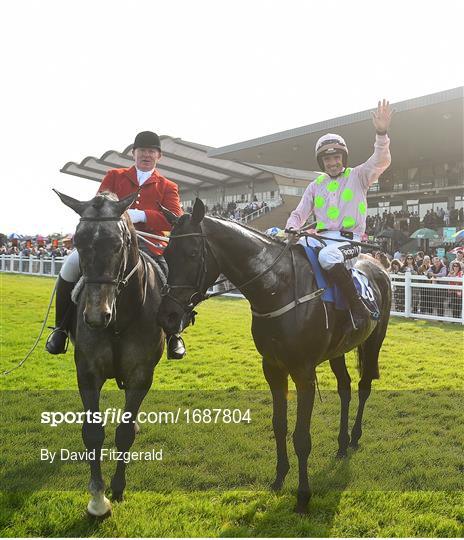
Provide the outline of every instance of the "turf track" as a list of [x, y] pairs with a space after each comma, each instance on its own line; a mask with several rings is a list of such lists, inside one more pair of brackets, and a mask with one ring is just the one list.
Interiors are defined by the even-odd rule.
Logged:
[[[229, 441], [227, 434], [208, 446], [208, 438], [202, 435], [203, 448], [195, 448], [183, 467], [179, 463], [159, 475], [159, 489], [144, 490], [147, 470], [139, 466], [129, 467], [126, 502], [113, 505], [113, 517], [103, 522], [94, 522], [85, 516], [87, 468], [83, 463], [76, 473], [82, 475], [82, 489], [58, 491], [41, 471], [23, 467], [19, 457], [14, 469], [3, 458], [0, 535], [8, 536], [463, 536], [464, 500], [459, 488], [464, 469], [462, 441], [462, 389], [463, 347], [462, 326], [393, 319], [381, 353], [381, 379], [374, 383], [377, 396], [367, 407], [362, 449], [341, 464], [330, 457], [336, 448], [338, 413], [334, 394], [335, 382], [327, 364], [318, 369], [318, 379], [324, 402], [316, 404], [310, 472], [314, 492], [308, 517], [296, 517], [292, 511], [296, 486], [295, 463], [289, 435], [292, 470], [281, 494], [271, 494], [265, 487], [265, 479], [270, 478], [275, 467], [270, 415], [265, 396], [258, 411], [264, 423], [255, 425], [249, 433], [251, 459], [229, 459], [216, 478], [208, 464], [202, 468], [202, 450], [220, 468]], [[154, 390], [186, 391], [199, 398], [209, 391], [235, 392], [244, 399], [268, 395], [259, 359], [250, 336], [250, 313], [246, 301], [214, 299], [200, 307], [197, 325], [186, 332], [189, 354], [183, 362], [167, 362], [164, 358], [155, 372]], [[14, 366], [32, 344], [40, 328], [53, 284], [51, 279], [0, 274], [0, 353], [2, 370]], [[22, 412], [21, 422], [15, 422], [16, 436], [4, 439], [8, 454], [34, 451], [33, 395], [44, 394], [44, 390], [69, 390], [62, 396], [72, 396], [76, 388], [72, 353], [54, 359], [43, 352], [43, 342], [24, 367], [0, 379], [2, 390], [13, 390]], [[31, 490], [11, 492], [7, 474], [17, 474], [30, 481]], [[354, 355], [347, 356], [355, 390], [357, 378]], [[149, 438], [155, 427], [143, 431], [133, 448]], [[361, 490], [362, 478], [375, 479]], [[5, 414], [1, 424], [9, 426]], [[431, 424], [433, 433], [426, 432]]]

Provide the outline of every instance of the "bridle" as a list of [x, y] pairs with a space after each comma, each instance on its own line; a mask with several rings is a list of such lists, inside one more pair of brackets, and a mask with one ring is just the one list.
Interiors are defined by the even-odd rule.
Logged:
[[[106, 278], [100, 277], [90, 278], [84, 275], [83, 276], [85, 284], [108, 284], [116, 287], [116, 298], [127, 285], [130, 279], [138, 269], [142, 263], [142, 258], [139, 256], [137, 263], [128, 274], [124, 276], [127, 264], [127, 255], [130, 250], [130, 236], [126, 227], [123, 227], [123, 241], [128, 247], [124, 254], [124, 256], [119, 269], [117, 277], [113, 278]], [[123, 217], [81, 217], [79, 222], [98, 222], [107, 221], [124, 222]]]
[[[169, 298], [176, 303], [187, 313], [192, 311], [194, 307], [203, 301], [213, 297], [225, 294], [232, 291], [245, 288], [260, 278], [273, 268], [292, 246], [288, 242], [271, 264], [271, 265], [254, 277], [241, 284], [223, 291], [206, 294], [205, 283], [207, 272], [206, 260], [208, 248], [219, 269], [219, 265], [212, 249], [206, 238], [207, 238], [203, 231], [198, 233], [188, 233], [176, 235], [170, 235], [170, 239], [174, 239], [188, 237], [198, 237], [202, 239], [201, 262], [196, 279], [195, 285], [188, 284], [176, 285], [171, 285], [168, 283], [164, 285], [161, 291], [161, 296]], [[175, 289], [193, 289], [193, 293], [190, 297], [187, 303], [183, 303], [170, 293]], [[214, 286], [228, 280], [224, 279], [214, 283]], [[194, 300], [195, 296], [199, 299]]]
[[[196, 278], [195, 285], [188, 284], [176, 285], [171, 285], [167, 283], [161, 288], [161, 296], [169, 298], [176, 303], [186, 312], [192, 311], [195, 306], [209, 297], [205, 292], [202, 292], [205, 287], [205, 283], [207, 271], [206, 260], [208, 247], [214, 259], [216, 259], [206, 239], [206, 235], [202, 232], [198, 233], [190, 233], [175, 235], [170, 235], [169, 240], [188, 237], [198, 237], [202, 239], [201, 260]], [[183, 303], [170, 293], [174, 289], [193, 289], [194, 291], [186, 304]], [[198, 296], [198, 300], [194, 301], [195, 296]]]

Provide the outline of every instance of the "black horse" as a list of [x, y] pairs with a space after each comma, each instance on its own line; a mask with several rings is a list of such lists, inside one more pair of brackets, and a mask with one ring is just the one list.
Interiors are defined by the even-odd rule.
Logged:
[[[98, 412], [101, 388], [107, 379], [116, 378], [119, 387], [125, 390], [125, 420], [116, 429], [115, 441], [118, 452], [128, 452], [134, 442], [137, 426], [135, 420], [140, 406], [152, 383], [154, 369], [163, 353], [164, 343], [164, 334], [157, 322], [157, 313], [161, 302], [159, 277], [150, 258], [139, 252], [135, 230], [126, 211], [136, 198], [136, 193], [120, 201], [115, 195], [107, 192], [98, 195], [90, 201], [82, 202], [57, 192], [63, 203], [78, 213], [81, 217], [74, 239], [79, 254], [84, 286], [79, 298], [71, 334], [75, 349], [74, 353], [79, 389], [84, 409], [93, 414]], [[83, 441], [88, 451], [94, 451], [95, 459], [89, 459], [91, 474], [89, 489], [92, 496], [87, 509], [92, 516], [103, 516], [111, 512], [111, 504], [104, 494], [104, 483], [101, 472], [100, 453], [104, 440], [104, 429], [103, 424], [85, 421], [82, 430]], [[126, 463], [118, 459], [116, 470], [111, 482], [113, 500], [121, 500], [126, 483], [125, 474]]]
[[[298, 245], [290, 246], [255, 230], [228, 220], [206, 217], [203, 203], [197, 198], [191, 215], [186, 214], [177, 221], [175, 216], [164, 213], [174, 225], [165, 255], [169, 268], [169, 277], [159, 312], [159, 321], [167, 333], [177, 331], [186, 312], [190, 312], [195, 305], [207, 297], [206, 291], [222, 272], [239, 289], [250, 302], [252, 311], [252, 333], [256, 347], [262, 357], [263, 371], [273, 396], [273, 425], [277, 449], [276, 477], [272, 489], [280, 489], [289, 469], [286, 441], [288, 375], [294, 380], [297, 393], [297, 417], [293, 440], [299, 464], [299, 482], [296, 511], [305, 513], [310, 497], [307, 463], [311, 448], [310, 425], [315, 392], [315, 366], [328, 359], [337, 379], [341, 408], [338, 457], [346, 457], [349, 444], [356, 449], [362, 432], [361, 425], [364, 406], [370, 394], [372, 380], [379, 378], [378, 357], [380, 348], [386, 333], [390, 313], [391, 291], [388, 275], [372, 257], [364, 257], [356, 265], [368, 276], [381, 312], [379, 321], [369, 321], [363, 329], [346, 333], [347, 314], [322, 302], [312, 270], [302, 247]], [[348, 412], [351, 395], [350, 378], [345, 363], [345, 352], [358, 348], [358, 367], [360, 372], [358, 412], [350, 436], [348, 430]]]

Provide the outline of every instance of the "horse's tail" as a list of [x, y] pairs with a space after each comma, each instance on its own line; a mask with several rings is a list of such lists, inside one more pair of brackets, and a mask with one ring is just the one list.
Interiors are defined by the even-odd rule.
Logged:
[[382, 340], [374, 340], [374, 335], [376, 332], [374, 331], [365, 342], [358, 346], [357, 351], [357, 366], [359, 374], [361, 378], [367, 378], [371, 380], [380, 378], [379, 363], [378, 359], [379, 355], [380, 347]]
[[380, 349], [385, 337], [389, 321], [391, 305], [391, 287], [389, 278], [385, 271], [378, 271], [376, 283], [380, 290], [380, 296], [381, 314], [376, 327], [372, 333], [365, 342], [358, 346], [358, 359], [357, 366], [361, 378], [380, 379], [379, 364], [379, 355]]

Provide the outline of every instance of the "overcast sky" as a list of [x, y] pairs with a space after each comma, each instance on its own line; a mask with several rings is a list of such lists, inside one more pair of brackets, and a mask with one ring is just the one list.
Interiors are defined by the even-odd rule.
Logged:
[[123, 150], [140, 130], [149, 130], [212, 146], [222, 146], [374, 107], [382, 96], [395, 102], [464, 85], [462, 23], [464, 16], [463, 0], [434, 2], [408, 0], [403, 2], [286, 0], [282, 2], [255, 0], [184, 0], [87, 1], [21, 0], [1, 3], [1, 117], [0, 146], [2, 152], [0, 232], [33, 233], [74, 232], [78, 216], [62, 205], [50, 188], [54, 187], [81, 200], [93, 197], [98, 184], [58, 172], [67, 161], [80, 161], [89, 154], [98, 157], [108, 149]]

